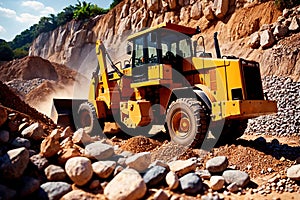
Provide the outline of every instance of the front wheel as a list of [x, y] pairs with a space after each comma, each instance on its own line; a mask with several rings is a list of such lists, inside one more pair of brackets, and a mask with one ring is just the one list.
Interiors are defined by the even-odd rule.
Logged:
[[92, 135], [98, 135], [103, 133], [104, 123], [104, 122], [101, 123], [98, 119], [97, 117], [95, 108], [93, 104], [89, 102], [85, 102], [81, 104], [78, 110], [78, 117], [77, 128], [83, 128], [86, 133]]
[[192, 98], [181, 98], [172, 102], [167, 111], [166, 120], [167, 128], [172, 141], [178, 144], [186, 146], [195, 146], [202, 143], [206, 135], [207, 129], [208, 131], [209, 116], [205, 107], [201, 102], [196, 99]]

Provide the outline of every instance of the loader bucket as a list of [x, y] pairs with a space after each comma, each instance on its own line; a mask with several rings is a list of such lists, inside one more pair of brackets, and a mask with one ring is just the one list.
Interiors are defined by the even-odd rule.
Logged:
[[77, 114], [78, 110], [79, 107], [82, 103], [87, 101], [87, 99], [53, 99], [53, 102], [51, 112], [51, 118], [58, 126], [65, 127], [70, 126], [74, 131], [76, 130], [76, 126], [74, 122], [74, 120]]

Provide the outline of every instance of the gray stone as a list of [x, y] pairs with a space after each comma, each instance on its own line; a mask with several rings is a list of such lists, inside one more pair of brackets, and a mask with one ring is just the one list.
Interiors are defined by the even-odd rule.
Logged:
[[300, 180], [300, 164], [296, 164], [298, 165], [294, 165], [287, 169], [287, 177], [294, 180]]
[[13, 144], [13, 146], [18, 148], [20, 147], [24, 147], [28, 149], [30, 148], [31, 144], [29, 140], [25, 138], [18, 137], [14, 139], [11, 143], [12, 146]]
[[272, 46], [275, 42], [275, 40], [274, 36], [272, 32], [268, 30], [265, 30], [261, 32], [260, 37], [260, 46], [263, 48], [268, 48]]
[[188, 159], [190, 160], [177, 160], [170, 163], [169, 162], [170, 170], [174, 172], [179, 176], [182, 176], [190, 172], [195, 170], [197, 166], [196, 163], [196, 161], [192, 159]]
[[212, 176], [210, 179], [210, 185], [211, 189], [217, 191], [222, 189], [224, 185], [225, 181], [225, 179], [221, 176]]
[[294, 16], [292, 19], [292, 20], [288, 28], [290, 31], [298, 31], [300, 28], [300, 21], [297, 16]]
[[210, 179], [211, 177], [211, 175], [209, 171], [207, 170], [199, 170], [195, 172], [197, 174], [202, 178], [206, 180]]
[[29, 138], [35, 140], [39, 140], [43, 139], [43, 138], [45, 134], [43, 129], [41, 125], [37, 122], [33, 124], [28, 127], [21, 132], [21, 135], [24, 137]]
[[31, 177], [25, 176], [26, 177], [22, 177], [21, 182], [21, 188], [18, 192], [20, 196], [21, 197], [25, 197], [33, 193], [39, 189], [40, 187], [40, 181], [37, 179]]
[[29, 161], [29, 152], [25, 147], [21, 147], [21, 148], [11, 150], [6, 153], [2, 158], [2, 163], [0, 167], [0, 174], [1, 172], [3, 178], [10, 179], [16, 179], [22, 176], [26, 168]]
[[9, 132], [5, 130], [0, 130], [0, 142], [3, 143], [7, 143], [9, 140]]
[[189, 173], [180, 178], [179, 180], [182, 191], [188, 194], [198, 194], [201, 190], [203, 186], [203, 183], [201, 179], [197, 174], [193, 173]]
[[143, 152], [134, 155], [126, 159], [126, 165], [138, 171], [139, 172], [144, 172], [148, 167], [151, 163], [151, 156], [150, 152]]
[[154, 194], [153, 199], [156, 200], [168, 200], [169, 198], [168, 194], [162, 189], [160, 189]]
[[2, 200], [6, 200], [15, 199], [16, 193], [16, 191], [12, 189], [7, 187], [7, 186], [0, 184], [0, 196]]
[[157, 166], [153, 166], [144, 174], [143, 178], [146, 185], [152, 187], [150, 186], [155, 186], [159, 184], [162, 180], [164, 180], [168, 172], [168, 171], [165, 167]]
[[179, 180], [178, 177], [175, 172], [171, 171], [166, 175], [166, 182], [168, 185], [170, 190], [174, 190], [178, 188], [179, 184]]
[[146, 185], [143, 179], [137, 171], [133, 169], [125, 169], [122, 171], [111, 180], [107, 185], [104, 190], [104, 195], [110, 200], [135, 200], [143, 198], [146, 193], [147, 189]]
[[65, 179], [66, 177], [66, 173], [62, 167], [54, 165], [48, 165], [50, 166], [46, 167], [44, 171], [46, 176], [48, 180], [53, 181], [61, 181]]
[[95, 143], [88, 144], [85, 148], [84, 152], [85, 156], [89, 157], [90, 158], [100, 160], [104, 160], [109, 158], [114, 155], [114, 147], [110, 145], [106, 144], [104, 144], [101, 142], [93, 142]]
[[43, 200], [45, 197], [48, 198], [50, 200], [58, 200], [63, 196], [72, 190], [71, 185], [67, 183], [63, 182], [47, 182], [43, 184], [42, 183], [41, 188], [42, 190], [40, 196], [44, 197]]
[[238, 186], [243, 188], [244, 187], [250, 182], [250, 178], [248, 174], [248, 173], [240, 171], [241, 170], [226, 170], [228, 171], [224, 171], [222, 175], [224, 177], [225, 181], [227, 184], [231, 184], [231, 183], [235, 182]]
[[92, 177], [93, 173], [91, 161], [88, 158], [84, 157], [73, 157], [68, 160], [65, 165], [65, 170], [67, 174], [73, 182], [77, 185], [81, 186], [86, 184]]
[[93, 163], [92, 166], [94, 173], [98, 175], [98, 177], [103, 178], [108, 178], [114, 171], [116, 167], [116, 162], [114, 161], [100, 161]]
[[234, 182], [232, 183], [227, 186], [227, 190], [230, 192], [236, 193], [239, 189], [238, 185]]
[[48, 159], [39, 154], [37, 154], [30, 157], [30, 159], [31, 163], [36, 166], [39, 170], [43, 170], [49, 165], [49, 161], [47, 160]]
[[206, 168], [209, 172], [214, 173], [222, 172], [227, 168], [229, 163], [227, 157], [225, 156], [219, 156], [215, 157], [211, 159], [206, 162]]

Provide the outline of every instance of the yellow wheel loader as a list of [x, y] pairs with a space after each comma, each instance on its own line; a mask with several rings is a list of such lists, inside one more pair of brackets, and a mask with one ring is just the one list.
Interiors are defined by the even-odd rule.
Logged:
[[[275, 101], [268, 100], [263, 92], [260, 70], [257, 62], [231, 56], [221, 56], [216, 33], [214, 37], [217, 58], [212, 58], [212, 54], [205, 51], [204, 39], [201, 35], [197, 38], [200, 33], [200, 29], [187, 27], [170, 23], [163, 23], [154, 27], [139, 32], [128, 37], [127, 53], [132, 57], [118, 66], [112, 62], [102, 42], [97, 40], [96, 47], [96, 52], [98, 60], [98, 64], [91, 81], [89, 96], [89, 100], [72, 100], [72, 105], [65, 100], [54, 100], [55, 107], [58, 114], [58, 124], [66, 125], [67, 122], [74, 122], [77, 128], [85, 128], [88, 133], [100, 133], [103, 128], [105, 122], [116, 122], [123, 131], [129, 134], [147, 134], [153, 125], [164, 125], [172, 141], [178, 144], [195, 146], [202, 143], [210, 127], [217, 122], [223, 122], [220, 134], [225, 134], [227, 138], [234, 139], [241, 136], [247, 124], [247, 119], [277, 112], [277, 105]], [[216, 129], [211, 128], [212, 135]], [[73, 109], [73, 114], [68, 110]]]

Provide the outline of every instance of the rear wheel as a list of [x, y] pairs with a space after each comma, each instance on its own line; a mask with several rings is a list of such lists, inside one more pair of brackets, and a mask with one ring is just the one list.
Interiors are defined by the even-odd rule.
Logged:
[[209, 116], [205, 107], [201, 102], [193, 98], [181, 98], [172, 102], [167, 112], [166, 119], [167, 128], [172, 141], [179, 144], [186, 146], [195, 146], [202, 143], [206, 135], [207, 129], [208, 131]]
[[94, 135], [98, 135], [103, 133], [104, 123], [104, 122], [101, 123], [98, 119], [97, 117], [95, 108], [92, 103], [88, 102], [85, 102], [81, 104], [78, 110], [78, 118], [77, 127], [79, 128], [83, 128], [87, 134]]

